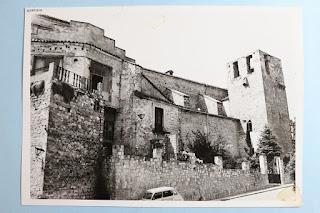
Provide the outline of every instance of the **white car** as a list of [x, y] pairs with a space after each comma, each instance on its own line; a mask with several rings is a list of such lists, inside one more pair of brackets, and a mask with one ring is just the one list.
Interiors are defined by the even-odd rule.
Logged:
[[172, 187], [157, 187], [159, 188], [148, 189], [145, 193], [142, 199], [143, 200], [153, 200], [160, 201], [165, 200], [171, 201], [169, 200], [176, 201], [183, 201], [183, 197]]

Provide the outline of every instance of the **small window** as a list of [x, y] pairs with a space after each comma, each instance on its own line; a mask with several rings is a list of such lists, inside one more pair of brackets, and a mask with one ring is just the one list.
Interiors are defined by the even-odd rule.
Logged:
[[235, 78], [239, 77], [239, 70], [238, 61], [237, 61], [233, 63], [233, 67], [234, 77]]
[[188, 96], [184, 96], [184, 106], [188, 108], [190, 108], [190, 97]]
[[252, 123], [250, 119], [247, 123], [247, 132], [252, 132]]
[[162, 132], [163, 130], [163, 109], [161, 108], [156, 107], [155, 110], [155, 132]]
[[144, 194], [143, 199], [151, 199], [152, 197], [152, 193], [147, 192], [146, 194], [145, 192], [145, 196]]
[[162, 198], [162, 192], [159, 192], [155, 193], [152, 199], [153, 200]]
[[252, 58], [252, 55], [250, 55], [246, 57], [247, 71], [248, 74], [252, 73], [254, 71], [251, 67], [250, 63]]
[[269, 65], [270, 63], [269, 56], [268, 55], [264, 55], [265, 63], [265, 69], [267, 74], [270, 74], [270, 69]]
[[168, 197], [173, 195], [173, 192], [171, 191], [164, 191], [163, 193], [163, 197]]

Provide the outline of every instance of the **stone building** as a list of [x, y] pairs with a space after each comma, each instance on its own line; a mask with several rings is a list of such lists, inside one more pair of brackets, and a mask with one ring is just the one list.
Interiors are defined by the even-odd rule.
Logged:
[[[173, 71], [161, 72], [148, 69], [136, 64], [134, 59], [128, 57], [123, 49], [116, 46], [114, 40], [105, 36], [103, 29], [84, 22], [62, 20], [44, 15], [36, 15], [32, 21], [30, 74], [31, 76], [31, 196], [52, 195], [58, 190], [72, 198], [80, 198], [93, 197], [98, 194], [97, 179], [101, 178], [96, 171], [103, 167], [100, 160], [106, 153], [111, 154], [111, 145], [124, 145], [124, 154], [145, 157], [152, 156], [153, 144], [168, 138], [175, 154], [184, 149], [187, 144], [193, 141], [193, 131], [199, 130], [207, 135], [210, 142], [222, 137], [233, 157], [243, 157], [250, 146], [256, 148], [259, 135], [265, 125], [270, 125], [286, 154], [290, 148], [290, 135], [289, 116], [284, 82], [280, 59], [258, 50], [249, 55], [228, 63], [227, 72], [229, 85], [227, 89], [217, 87], [174, 76]], [[86, 197], [79, 196], [78, 190], [85, 191]]]

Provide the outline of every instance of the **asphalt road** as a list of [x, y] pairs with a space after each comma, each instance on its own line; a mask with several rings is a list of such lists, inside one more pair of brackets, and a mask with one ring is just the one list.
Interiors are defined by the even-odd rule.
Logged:
[[258, 200], [265, 201], [292, 201], [296, 199], [297, 199], [297, 197], [292, 185], [284, 185], [286, 186], [281, 186], [259, 191], [243, 194], [227, 198], [223, 199], [226, 201], [260, 201]]

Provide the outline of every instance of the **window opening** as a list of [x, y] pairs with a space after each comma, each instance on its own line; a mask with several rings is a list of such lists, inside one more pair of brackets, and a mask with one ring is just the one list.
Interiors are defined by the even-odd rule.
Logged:
[[252, 132], [252, 123], [250, 119], [247, 123], [247, 132]]
[[155, 110], [155, 132], [162, 132], [163, 130], [163, 109], [161, 108], [156, 107]]
[[98, 90], [98, 84], [103, 82], [103, 77], [99, 76], [100, 75], [91, 74], [92, 89], [93, 90]]
[[239, 75], [239, 70], [238, 61], [234, 62], [233, 64], [234, 78], [238, 77]]
[[162, 198], [162, 192], [158, 192], [154, 194], [153, 199], [153, 200]]
[[250, 55], [246, 57], [247, 71], [248, 75], [249, 74], [251, 73], [255, 70], [251, 68], [250, 62], [252, 58], [252, 55]]

